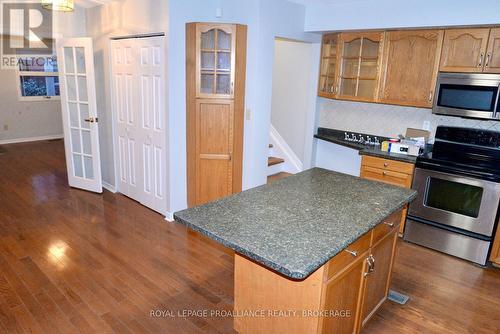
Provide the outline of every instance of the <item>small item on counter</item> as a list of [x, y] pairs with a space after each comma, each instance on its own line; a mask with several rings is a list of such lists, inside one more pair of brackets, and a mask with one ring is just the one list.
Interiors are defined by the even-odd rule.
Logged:
[[405, 137], [408, 138], [419, 138], [423, 137], [426, 142], [428, 142], [431, 133], [429, 131], [420, 129], [411, 128], [407, 128], [406, 134]]
[[389, 150], [389, 143], [390, 145], [389, 141], [383, 141], [381, 145], [381, 151], [388, 152]]
[[400, 143], [395, 143], [391, 142], [390, 144], [389, 142], [389, 152], [392, 153], [404, 154], [408, 154], [409, 149], [409, 145], [404, 143], [398, 142]]

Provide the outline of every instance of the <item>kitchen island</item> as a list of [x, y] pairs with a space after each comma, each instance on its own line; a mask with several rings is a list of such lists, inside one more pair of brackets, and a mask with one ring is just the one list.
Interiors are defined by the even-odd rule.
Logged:
[[197, 207], [178, 212], [174, 215], [175, 220], [236, 251], [235, 268], [234, 327], [240, 333], [318, 333], [323, 332], [348, 333], [359, 332], [364, 324], [374, 313], [387, 297], [398, 229], [402, 207], [417, 195], [414, 191], [318, 168], [314, 168], [293, 176]]

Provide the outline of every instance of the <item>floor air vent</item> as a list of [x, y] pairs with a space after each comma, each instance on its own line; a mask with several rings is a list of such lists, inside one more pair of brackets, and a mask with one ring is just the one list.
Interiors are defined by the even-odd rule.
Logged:
[[402, 294], [393, 290], [389, 290], [388, 300], [389, 298], [389, 300], [402, 305], [406, 304], [407, 302], [410, 298], [409, 296]]

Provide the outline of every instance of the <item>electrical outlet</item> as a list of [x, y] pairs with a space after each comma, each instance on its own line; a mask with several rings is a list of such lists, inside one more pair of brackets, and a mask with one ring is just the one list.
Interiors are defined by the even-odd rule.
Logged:
[[430, 131], [430, 121], [424, 121], [423, 124], [422, 129], [428, 131]]
[[251, 111], [250, 109], [246, 109], [246, 114], [245, 112], [246, 116], [246, 120], [249, 121], [251, 120]]

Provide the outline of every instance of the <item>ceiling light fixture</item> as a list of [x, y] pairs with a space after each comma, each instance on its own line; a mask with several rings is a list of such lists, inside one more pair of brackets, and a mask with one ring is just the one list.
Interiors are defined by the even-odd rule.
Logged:
[[74, 10], [74, 0], [42, 0], [42, 6], [44, 9], [56, 11], [69, 12]]

